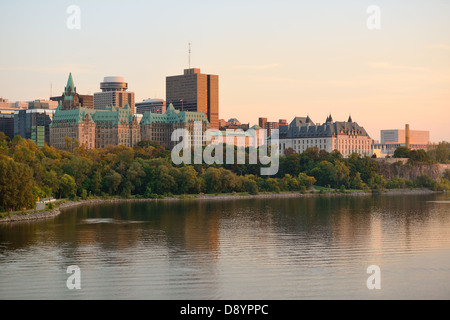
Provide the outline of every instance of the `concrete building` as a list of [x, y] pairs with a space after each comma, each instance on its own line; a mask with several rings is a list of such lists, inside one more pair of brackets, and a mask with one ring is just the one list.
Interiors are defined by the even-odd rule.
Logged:
[[162, 99], [147, 99], [135, 104], [136, 108], [136, 113], [142, 115], [147, 112], [154, 113], [164, 114], [166, 111], [166, 103], [167, 102]]
[[[406, 125], [404, 130], [399, 129], [389, 130], [381, 130], [380, 135], [381, 144], [406, 144], [408, 128]], [[428, 145], [430, 142], [430, 132], [428, 131], [409, 130], [409, 144], [416, 145]]]
[[0, 98], [0, 113], [5, 114], [14, 114], [15, 111], [22, 110], [26, 110], [28, 107], [28, 102], [9, 102], [8, 99]]
[[123, 77], [105, 77], [103, 82], [99, 85], [102, 92], [94, 93], [94, 109], [99, 110], [103, 110], [107, 107], [112, 106], [122, 108], [128, 105], [135, 114], [135, 96], [134, 92], [127, 92], [128, 88], [128, 84]]
[[194, 112], [201, 112], [205, 113], [212, 129], [219, 129], [219, 79], [218, 75], [212, 75], [202, 74], [199, 69], [194, 68], [184, 70], [184, 75], [171, 76], [166, 78], [166, 100], [168, 104], [172, 104], [176, 110]]
[[[194, 146], [196, 136], [204, 134], [210, 127], [209, 121], [203, 112], [180, 111], [175, 109], [173, 105], [170, 104], [165, 114], [161, 114], [146, 112], [143, 117], [140, 123], [142, 140], [156, 141], [167, 149], [171, 149], [180, 142], [171, 141], [172, 133], [177, 129], [187, 129], [191, 137], [191, 146]], [[195, 132], [195, 122], [201, 122], [201, 132]], [[206, 145], [206, 141], [197, 141], [203, 145]]]
[[409, 124], [405, 124], [405, 129], [381, 130], [380, 135], [381, 140], [380, 143], [374, 143], [372, 147], [372, 152], [379, 158], [392, 157], [397, 148], [402, 147], [407, 147], [413, 150], [428, 150], [432, 145], [430, 142], [430, 132], [428, 131], [410, 130]]
[[56, 110], [59, 104], [57, 101], [49, 100], [36, 100], [28, 103], [28, 109], [45, 109]]
[[217, 131], [213, 132], [212, 137], [211, 144], [216, 144], [231, 145], [235, 146], [239, 148], [247, 148], [252, 147], [257, 148], [265, 144], [266, 131], [257, 125], [254, 126], [245, 130], [239, 129], [235, 130], [231, 129]]
[[331, 114], [322, 125], [316, 124], [309, 117], [296, 117], [289, 126], [280, 126], [279, 138], [280, 146], [280, 153], [283, 154], [286, 150], [290, 148], [297, 153], [301, 153], [310, 148], [316, 147], [320, 150], [324, 150], [330, 153], [335, 150], [339, 151], [344, 157], [349, 157], [352, 153], [356, 153], [362, 156], [372, 156], [372, 151], [371, 147], [373, 141], [364, 128], [360, 126], [349, 117], [348, 121], [338, 122], [334, 122]]
[[250, 124], [242, 124], [239, 120], [235, 118], [232, 118], [227, 121], [223, 120], [219, 120], [219, 130], [224, 131], [222, 130], [227, 130], [231, 129], [236, 130], [240, 129], [245, 131], [250, 129]]
[[272, 135], [273, 130], [279, 129], [280, 126], [286, 126], [288, 125], [287, 120], [283, 119], [280, 119], [279, 122], [269, 122], [267, 118], [259, 118], [258, 124], [259, 122], [259, 127], [266, 130], [269, 137]]

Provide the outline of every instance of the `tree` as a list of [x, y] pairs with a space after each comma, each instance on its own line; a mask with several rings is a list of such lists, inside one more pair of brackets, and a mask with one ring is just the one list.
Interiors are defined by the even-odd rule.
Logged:
[[307, 176], [305, 173], [300, 173], [298, 177], [298, 179], [300, 186], [304, 186], [304, 187], [308, 188], [314, 185], [317, 181], [314, 177]]
[[335, 180], [337, 187], [340, 187], [342, 185], [340, 184], [345, 185], [348, 179], [350, 172], [349, 168], [346, 166], [344, 162], [339, 160], [340, 161], [336, 161], [335, 166]]
[[59, 192], [60, 198], [71, 198], [75, 196], [76, 194], [76, 186], [75, 179], [71, 176], [67, 174], [65, 174], [61, 177], [59, 187]]
[[24, 209], [30, 209], [34, 207], [36, 199], [34, 193], [34, 183], [32, 170], [27, 165], [15, 162], [14, 160], [0, 157], [0, 210], [14, 211]]
[[312, 169], [310, 173], [317, 180], [318, 184], [322, 186], [333, 185], [335, 186], [336, 178], [336, 173], [335, 168], [333, 164], [327, 161], [322, 161]]
[[394, 153], [393, 158], [410, 158], [411, 151], [412, 150], [406, 147], [402, 146], [396, 149]]
[[425, 163], [429, 163], [431, 160], [428, 154], [425, 150], [419, 149], [421, 150], [412, 150], [410, 153], [409, 162], [414, 163], [414, 162]]
[[118, 192], [118, 188], [122, 180], [122, 176], [118, 173], [115, 171], [111, 169], [106, 175], [103, 180], [103, 188], [107, 190], [109, 195], [116, 195]]

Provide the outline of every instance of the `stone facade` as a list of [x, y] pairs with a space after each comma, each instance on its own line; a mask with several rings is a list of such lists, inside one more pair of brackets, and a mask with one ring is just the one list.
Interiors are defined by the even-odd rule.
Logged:
[[[202, 135], [211, 127], [205, 114], [201, 112], [192, 112], [175, 110], [172, 103], [168, 108], [165, 114], [160, 114], [145, 112], [140, 124], [141, 128], [141, 136], [142, 140], [146, 140], [155, 141], [159, 143], [167, 149], [171, 149], [179, 143], [175, 141], [171, 141], [173, 132], [178, 129], [186, 129], [189, 133], [191, 137], [191, 145], [193, 146], [195, 142], [195, 137]], [[195, 122], [201, 122], [201, 132], [195, 132]], [[202, 145], [206, 145], [206, 142], [201, 141]]]
[[330, 115], [324, 124], [320, 125], [316, 125], [309, 117], [304, 118], [300, 117], [295, 118], [289, 126], [280, 126], [280, 134], [279, 138], [280, 146], [280, 153], [283, 154], [286, 150], [290, 148], [297, 153], [301, 153], [310, 148], [316, 147], [320, 150], [324, 150], [330, 153], [335, 150], [339, 151], [344, 157], [349, 157], [352, 153], [356, 153], [362, 156], [372, 156], [372, 145], [373, 141], [364, 128], [360, 126], [355, 122], [350, 117], [347, 122], [334, 122]]
[[50, 141], [51, 145], [58, 149], [66, 149], [66, 137], [70, 137], [73, 141], [77, 140], [80, 145], [84, 145], [86, 149], [103, 148], [109, 145], [123, 145], [129, 147], [135, 147], [140, 140], [140, 128], [136, 118], [127, 104], [124, 108], [109, 107], [104, 110], [95, 110], [82, 107], [74, 110], [62, 110], [61, 106], [57, 109], [50, 128]]

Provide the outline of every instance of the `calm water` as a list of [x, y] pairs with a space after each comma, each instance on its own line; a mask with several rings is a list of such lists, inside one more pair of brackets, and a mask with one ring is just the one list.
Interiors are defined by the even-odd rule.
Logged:
[[[64, 211], [58, 218], [38, 222], [0, 225], [0, 299], [217, 299], [289, 300], [296, 299], [450, 299], [450, 195], [441, 194], [429, 196], [395, 196], [287, 199], [149, 203], [81, 207]], [[381, 290], [371, 291], [367, 289], [367, 267], [377, 264], [381, 269]], [[81, 269], [81, 290], [67, 290], [67, 266], [76, 265]]]

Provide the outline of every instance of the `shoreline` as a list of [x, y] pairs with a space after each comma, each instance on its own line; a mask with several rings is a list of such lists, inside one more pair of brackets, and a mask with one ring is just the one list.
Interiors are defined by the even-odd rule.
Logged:
[[380, 193], [371, 193], [360, 191], [346, 193], [334, 192], [329, 192], [321, 193], [317, 191], [310, 193], [291, 192], [271, 193], [262, 193], [255, 195], [226, 194], [220, 195], [193, 195], [168, 197], [163, 199], [124, 199], [120, 198], [104, 199], [99, 198], [86, 200], [70, 201], [66, 201], [51, 211], [33, 212], [24, 215], [20, 214], [13, 214], [4, 218], [0, 218], [0, 223], [11, 223], [25, 221], [33, 221], [53, 218], [59, 216], [63, 210], [84, 205], [99, 205], [109, 203], [149, 202], [191, 201], [228, 200], [255, 199], [272, 199], [318, 197], [323, 196], [327, 197], [358, 196], [368, 196], [389, 195], [393, 196], [408, 195], [421, 195], [442, 193], [426, 189], [417, 189], [413, 190], [407, 189], [394, 189], [392, 190], [385, 190]]

